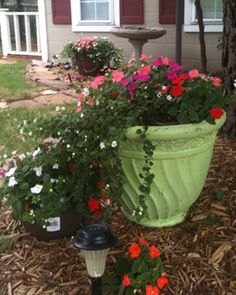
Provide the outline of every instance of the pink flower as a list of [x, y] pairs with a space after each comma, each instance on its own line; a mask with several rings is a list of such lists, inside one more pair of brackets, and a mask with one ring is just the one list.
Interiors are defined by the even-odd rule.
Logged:
[[138, 59], [141, 61], [149, 61], [150, 59], [148, 56], [143, 53], [142, 53], [140, 58]]
[[91, 83], [91, 87], [95, 89], [99, 87], [99, 86], [103, 84], [106, 79], [106, 77], [104, 76], [99, 76], [95, 78], [95, 80]]
[[182, 69], [182, 67], [174, 61], [170, 61], [169, 64], [169, 65], [172, 69], [174, 71], [178, 71]]
[[129, 79], [125, 79], [123, 80], [119, 83], [123, 86], [129, 86], [127, 85], [131, 82], [130, 81]]
[[91, 98], [89, 98], [86, 103], [87, 105], [92, 106], [93, 104], [93, 99]]
[[174, 80], [177, 76], [176, 72], [172, 70], [168, 72], [166, 76], [167, 79], [170, 80]]
[[134, 82], [132, 83], [128, 86], [128, 90], [132, 92], [136, 90], [137, 88], [136, 82], [135, 84]]
[[149, 80], [150, 78], [151, 77], [147, 74], [135, 74], [137, 75], [132, 75], [132, 77], [134, 80], [138, 80], [144, 82]]
[[113, 71], [112, 74], [113, 78], [112, 81], [115, 82], [120, 82], [124, 77], [124, 73], [123, 72]]
[[196, 69], [192, 70], [189, 72], [189, 76], [191, 80], [192, 79], [199, 76], [199, 71]]
[[78, 100], [81, 101], [85, 99], [85, 95], [82, 93], [81, 92], [78, 96]]
[[168, 57], [162, 57], [162, 61], [163, 65], [169, 65], [169, 61]]
[[6, 170], [5, 169], [1, 169], [0, 172], [0, 177], [5, 177], [6, 173]]
[[139, 75], [145, 75], [149, 74], [149, 73], [151, 70], [151, 66], [149, 65], [145, 66], [144, 66], [137, 71]]
[[159, 67], [161, 64], [162, 66], [162, 59], [160, 57], [156, 59], [153, 63], [154, 66]]
[[222, 80], [220, 78], [212, 76], [210, 79], [213, 81], [213, 85], [217, 87], [221, 86]]
[[76, 112], [79, 113], [80, 113], [82, 109], [81, 106], [79, 106], [76, 108]]

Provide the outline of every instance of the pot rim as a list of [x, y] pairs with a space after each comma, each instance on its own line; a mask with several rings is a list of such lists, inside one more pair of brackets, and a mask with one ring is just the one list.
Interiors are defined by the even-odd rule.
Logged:
[[[186, 138], [192, 138], [197, 137], [215, 132], [222, 127], [226, 120], [226, 113], [224, 112], [223, 116], [219, 119], [217, 119], [215, 124], [211, 124], [205, 121], [198, 123], [180, 124], [176, 125], [160, 126], [149, 126], [147, 132], [147, 136], [149, 140], [153, 139], [158, 140], [156, 139], [164, 140]], [[140, 135], [135, 132], [139, 129], [141, 129], [144, 127], [140, 125], [136, 125], [138, 126], [131, 127], [127, 129], [126, 136], [130, 139], [140, 139]]]

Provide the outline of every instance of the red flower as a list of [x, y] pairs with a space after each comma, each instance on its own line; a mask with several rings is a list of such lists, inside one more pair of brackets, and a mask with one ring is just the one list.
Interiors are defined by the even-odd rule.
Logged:
[[97, 185], [97, 189], [98, 188], [101, 190], [105, 189], [106, 185], [106, 183], [102, 181], [98, 181], [100, 182], [97, 182], [96, 187]]
[[188, 75], [185, 73], [184, 73], [180, 75], [171, 81], [173, 84], [180, 84], [184, 82], [184, 81], [188, 79]]
[[157, 279], [157, 286], [161, 289], [170, 282], [168, 280], [166, 277], [161, 277]]
[[68, 169], [69, 173], [71, 173], [73, 175], [77, 174], [76, 173], [76, 165], [73, 163], [69, 163], [68, 165]]
[[210, 113], [211, 117], [216, 119], [220, 119], [222, 116], [224, 114], [222, 109], [220, 108], [211, 108]]
[[141, 250], [139, 246], [140, 245], [133, 243], [135, 244], [133, 244], [129, 247], [130, 257], [133, 258], [137, 258], [141, 252]]
[[86, 103], [87, 105], [92, 106], [93, 104], [93, 99], [91, 98], [89, 98]]
[[148, 284], [145, 288], [146, 292], [146, 295], [159, 295], [159, 289], [156, 287], [149, 285]]
[[100, 210], [100, 204], [98, 200], [92, 197], [91, 196], [88, 202], [88, 206], [90, 210], [90, 211], [94, 212]]
[[169, 88], [169, 86], [162, 86], [162, 88], [161, 92], [164, 94], [168, 92]]
[[159, 249], [154, 246], [152, 246], [151, 245], [149, 254], [152, 259], [155, 259], [160, 256], [160, 252]]
[[149, 244], [145, 239], [139, 238], [139, 243], [140, 245], [144, 245], [149, 246]]
[[171, 91], [171, 95], [174, 97], [180, 96], [184, 90], [184, 87], [180, 85], [176, 85], [178, 86], [174, 86]]
[[136, 83], [132, 82], [134, 83], [132, 83], [128, 86], [128, 90], [131, 92], [135, 91], [137, 87]]
[[131, 285], [131, 281], [129, 277], [127, 276], [129, 275], [125, 275], [123, 276], [122, 285], [126, 287], [130, 285]]

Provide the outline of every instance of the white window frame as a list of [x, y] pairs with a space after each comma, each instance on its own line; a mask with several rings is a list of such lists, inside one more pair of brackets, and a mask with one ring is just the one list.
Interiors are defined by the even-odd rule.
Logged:
[[120, 26], [120, 0], [109, 0], [112, 2], [110, 6], [110, 14], [111, 18], [109, 21], [105, 21], [101, 20], [91, 21], [81, 20], [81, 15], [80, 0], [71, 0], [71, 4], [72, 26], [72, 31], [75, 32], [110, 32], [113, 27], [116, 26]]
[[[185, 6], [184, 25], [184, 31], [187, 32], [199, 32], [199, 27], [196, 18], [195, 19], [196, 10], [194, 2], [196, 2], [193, 0], [185, 0]], [[222, 20], [218, 19], [208, 19], [204, 21], [205, 27], [204, 25], [205, 32], [223, 32], [223, 27]]]

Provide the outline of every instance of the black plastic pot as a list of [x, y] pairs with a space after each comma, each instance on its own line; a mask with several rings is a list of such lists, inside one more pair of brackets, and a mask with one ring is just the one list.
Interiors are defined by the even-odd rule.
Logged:
[[102, 65], [98, 62], [93, 62], [95, 61], [86, 55], [78, 53], [75, 54], [75, 58], [76, 66], [78, 66], [78, 71], [79, 69], [80, 74], [87, 75], [95, 76], [100, 73], [102, 69]]
[[70, 237], [74, 234], [76, 230], [81, 228], [82, 219], [80, 214], [77, 212], [70, 212], [60, 216], [60, 229], [55, 231], [48, 231], [41, 226], [37, 224], [33, 224], [26, 222], [22, 221], [22, 223], [25, 229], [25, 231], [31, 233], [31, 235], [35, 237], [39, 240], [45, 241], [53, 239], [57, 239], [66, 237]]

